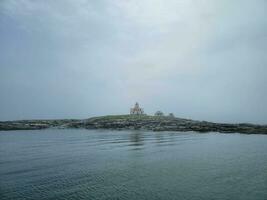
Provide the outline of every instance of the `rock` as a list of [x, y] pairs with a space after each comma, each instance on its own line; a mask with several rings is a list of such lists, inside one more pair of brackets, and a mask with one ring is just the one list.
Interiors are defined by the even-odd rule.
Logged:
[[236, 124], [214, 123], [203, 121], [198, 121], [186, 119], [165, 116], [157, 117], [159, 116], [139, 115], [118, 115], [116, 116], [107, 116], [90, 118], [85, 120], [72, 120], [74, 119], [66, 120], [32, 120], [14, 121], [10, 121], [0, 122], [0, 130], [31, 130], [51, 128], [74, 128], [97, 129], [104, 129], [127, 130], [141, 130], [164, 131], [185, 131], [208, 132], [237, 133], [254, 134], [267, 134], [267, 126], [262, 125], [246, 124]]

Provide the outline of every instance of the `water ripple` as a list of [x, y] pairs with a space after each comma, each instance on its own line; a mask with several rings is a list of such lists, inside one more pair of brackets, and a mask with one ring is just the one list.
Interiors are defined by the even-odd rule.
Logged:
[[260, 136], [244, 136], [233, 134], [225, 135], [213, 133], [209, 134], [204, 134], [173, 132], [114, 131], [76, 130], [47, 130], [45, 131], [25, 131], [0, 134], [0, 194], [1, 200], [9, 200], [38, 199], [42, 200], [55, 199], [128, 199], [193, 199], [235, 199], [239, 200], [250, 199], [266, 199], [267, 195], [266, 189], [267, 153], [267, 138]]

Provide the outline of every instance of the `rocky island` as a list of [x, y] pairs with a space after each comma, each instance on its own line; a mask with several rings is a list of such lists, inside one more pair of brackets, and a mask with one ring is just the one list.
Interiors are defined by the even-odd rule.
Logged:
[[244, 123], [235, 124], [217, 123], [179, 118], [177, 118], [171, 112], [168, 116], [164, 116], [163, 112], [157, 111], [154, 116], [149, 115], [145, 114], [143, 108], [140, 108], [138, 103], [135, 103], [134, 107], [130, 109], [130, 115], [111, 115], [79, 120], [79, 119], [50, 120], [31, 120], [9, 121], [0, 121], [0, 131], [17, 130], [34, 130], [52, 128], [69, 128], [100, 129], [127, 130], [136, 130], [159, 131], [181, 131], [210, 132], [233, 133], [258, 134], [267, 134], [267, 125], [259, 125]]
[[141, 115], [115, 115], [96, 117], [80, 120], [76, 119], [52, 120], [32, 120], [10, 121], [4, 121], [0, 122], [0, 130], [32, 130], [52, 128], [69, 128], [100, 129], [128, 130], [137, 130], [160, 131], [185, 131], [208, 132], [233, 133], [258, 134], [267, 134], [267, 125], [258, 125], [243, 123], [237, 124], [215, 123], [211, 122], [201, 121], [179, 118], [171, 116], [152, 116], [143, 114]]

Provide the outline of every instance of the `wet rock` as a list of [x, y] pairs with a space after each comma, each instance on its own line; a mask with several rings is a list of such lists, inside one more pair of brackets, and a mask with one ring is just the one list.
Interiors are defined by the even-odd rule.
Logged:
[[163, 117], [143, 115], [139, 116], [125, 115], [118, 115], [116, 116], [107, 116], [90, 118], [85, 120], [72, 120], [74, 119], [66, 120], [33, 120], [11, 121], [0, 122], [0, 130], [31, 130], [51, 128], [74, 128], [97, 129], [104, 129], [127, 130], [141, 130], [164, 131], [186, 131], [209, 132], [236, 133], [255, 134], [267, 134], [267, 126], [262, 125], [246, 124], [236, 124], [214, 123], [204, 121], [200, 121], [178, 118], [172, 117], [171, 119], [169, 116]]

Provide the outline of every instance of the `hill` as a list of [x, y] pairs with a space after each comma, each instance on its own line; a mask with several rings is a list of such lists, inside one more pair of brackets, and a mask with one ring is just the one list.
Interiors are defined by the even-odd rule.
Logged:
[[80, 120], [76, 119], [54, 120], [32, 120], [10, 121], [0, 122], [0, 130], [31, 130], [51, 128], [74, 128], [97, 129], [103, 129], [126, 130], [136, 130], [159, 131], [185, 131], [208, 132], [235, 133], [258, 134], [267, 134], [267, 125], [259, 125], [243, 123], [238, 124], [216, 123], [203, 121], [199, 121], [187, 119], [172, 117], [160, 116], [138, 115], [109, 115], [107, 116], [103, 116]]

